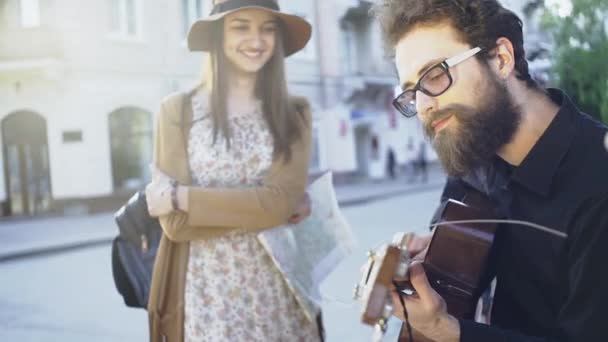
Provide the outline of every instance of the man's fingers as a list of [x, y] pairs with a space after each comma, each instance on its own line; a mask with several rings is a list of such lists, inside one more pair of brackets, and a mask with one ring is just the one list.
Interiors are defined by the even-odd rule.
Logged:
[[403, 238], [403, 241], [408, 248], [410, 248], [410, 244], [411, 245], [413, 240], [416, 238], [416, 234], [412, 233], [406, 233]]
[[403, 313], [403, 308], [399, 299], [400, 295], [398, 292], [393, 289], [391, 292], [391, 294], [393, 305], [393, 314], [401, 320], [404, 320]]
[[430, 285], [422, 264], [421, 262], [413, 262], [410, 266], [409, 271], [410, 281], [416, 292], [422, 301], [428, 301], [433, 299], [433, 293], [434, 291]]
[[416, 255], [422, 252], [427, 248], [430, 241], [430, 236], [418, 236], [414, 234], [413, 234], [412, 238], [408, 241], [407, 247], [410, 254], [412, 256]]
[[425, 244], [421, 238], [417, 237], [415, 237], [410, 243], [409, 249], [413, 251], [414, 252], [418, 252], [425, 248]]
[[421, 303], [421, 298], [417, 294], [411, 295], [407, 295], [400, 293], [393, 289], [391, 292], [391, 296], [393, 304], [393, 314], [401, 320], [405, 320], [404, 312], [404, 308], [401, 301], [402, 299], [408, 312], [419, 312]]
[[428, 245], [427, 247], [420, 251], [414, 254], [411, 254], [410, 257], [412, 261], [424, 261], [428, 250]]

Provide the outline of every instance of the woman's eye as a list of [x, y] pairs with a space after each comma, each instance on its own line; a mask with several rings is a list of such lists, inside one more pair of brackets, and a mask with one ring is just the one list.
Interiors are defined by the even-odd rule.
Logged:
[[264, 32], [269, 33], [274, 33], [276, 31], [276, 27], [272, 26], [273, 27], [265, 27], [263, 30]]
[[248, 27], [246, 26], [233, 26], [232, 29], [236, 31], [243, 32], [247, 31], [248, 29]]

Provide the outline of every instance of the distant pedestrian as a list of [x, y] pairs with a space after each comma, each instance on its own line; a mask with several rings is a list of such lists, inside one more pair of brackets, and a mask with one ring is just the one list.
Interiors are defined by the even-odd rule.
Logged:
[[426, 156], [426, 143], [423, 141], [421, 141], [418, 146], [418, 149], [412, 163], [413, 165], [413, 170], [408, 180], [410, 182], [416, 181], [417, 178], [420, 178], [420, 181], [426, 183], [428, 180], [427, 157]]
[[417, 158], [418, 162], [419, 174], [420, 172], [421, 180], [422, 182], [426, 183], [428, 179], [427, 159], [426, 150], [426, 143], [422, 140], [419, 145], [418, 156]]
[[375, 134], [371, 139], [371, 152], [370, 159], [374, 161], [378, 161], [380, 159], [379, 144], [378, 138]]
[[389, 148], [387, 154], [387, 171], [391, 179], [395, 179], [396, 177], [396, 159], [395, 154], [392, 148]]
[[413, 174], [415, 169], [415, 154], [416, 156], [414, 145], [414, 141], [412, 137], [409, 137], [405, 149], [405, 173], [411, 178]]

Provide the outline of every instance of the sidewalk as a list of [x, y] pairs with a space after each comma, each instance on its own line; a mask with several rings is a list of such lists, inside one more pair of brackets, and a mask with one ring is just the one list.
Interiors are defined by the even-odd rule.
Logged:
[[[110, 243], [117, 234], [117, 228], [114, 222], [113, 212], [93, 215], [40, 218], [17, 220], [4, 222], [0, 221], [0, 262], [67, 251], [69, 250]], [[428, 183], [407, 183], [406, 178], [402, 176], [394, 180], [368, 181], [351, 184], [336, 185], [336, 195], [341, 206], [358, 205], [384, 198], [401, 195], [411, 192], [418, 192], [436, 189], [444, 185], [445, 176], [437, 165], [430, 164]]]

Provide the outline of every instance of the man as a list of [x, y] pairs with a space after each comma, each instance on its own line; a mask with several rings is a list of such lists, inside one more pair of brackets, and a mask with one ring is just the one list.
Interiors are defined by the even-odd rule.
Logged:
[[[516, 15], [504, 8], [495, 0], [383, 0], [374, 8], [387, 42], [393, 53], [403, 93], [395, 99], [395, 106], [406, 116], [420, 119], [449, 177], [443, 197], [451, 198], [463, 189], [476, 189], [488, 196], [499, 214], [505, 218], [529, 221], [566, 233], [566, 238], [516, 225], [500, 225], [493, 249], [492, 274], [497, 280], [490, 326], [455, 318], [447, 313], [445, 303], [429, 284], [421, 264], [412, 264], [410, 278], [418, 296], [403, 296], [412, 328], [428, 338], [437, 341], [608, 341], [608, 323], [604, 322], [604, 311], [608, 304], [608, 275], [603, 265], [608, 256], [608, 155], [604, 147], [606, 128], [578, 110], [565, 94], [555, 89], [541, 90], [530, 77], [523, 47], [522, 23]], [[409, 250], [420, 251], [428, 244], [429, 237], [416, 237]], [[394, 295], [395, 315], [404, 318], [398, 295]]]

